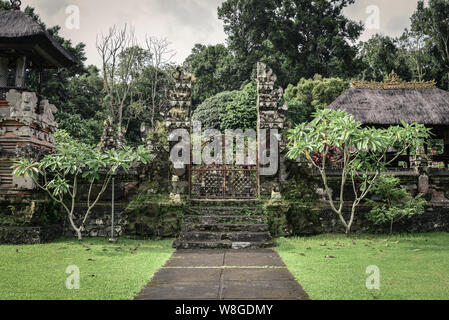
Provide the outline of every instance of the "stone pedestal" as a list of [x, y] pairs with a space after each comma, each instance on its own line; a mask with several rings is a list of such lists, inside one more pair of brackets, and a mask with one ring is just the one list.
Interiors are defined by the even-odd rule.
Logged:
[[13, 89], [7, 92], [5, 101], [0, 99], [0, 187], [1, 193], [7, 194], [27, 190], [31, 190], [35, 189], [34, 183], [30, 179], [24, 178], [13, 177], [11, 167], [14, 161], [20, 157], [26, 157], [34, 161], [38, 160], [45, 154], [54, 151], [54, 141], [53, 134], [57, 129], [57, 125], [55, 121], [54, 115], [57, 111], [56, 107], [48, 102], [48, 100], [38, 100], [36, 93], [23, 91], [23, 93]]

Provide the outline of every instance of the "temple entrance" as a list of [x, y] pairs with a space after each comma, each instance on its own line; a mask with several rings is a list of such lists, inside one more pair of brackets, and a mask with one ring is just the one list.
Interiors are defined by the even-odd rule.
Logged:
[[[259, 197], [259, 172], [257, 164], [257, 156], [251, 161], [249, 156], [250, 150], [248, 143], [245, 144], [243, 161], [239, 161], [238, 153], [239, 151], [235, 144], [228, 144], [225, 135], [216, 138], [222, 140], [215, 144], [214, 154], [214, 159], [201, 164], [190, 164], [189, 169], [190, 199], [254, 199]], [[201, 156], [211, 152], [210, 144], [214, 142], [212, 138], [201, 144]], [[253, 155], [257, 155], [257, 147], [255, 143], [253, 147]]]

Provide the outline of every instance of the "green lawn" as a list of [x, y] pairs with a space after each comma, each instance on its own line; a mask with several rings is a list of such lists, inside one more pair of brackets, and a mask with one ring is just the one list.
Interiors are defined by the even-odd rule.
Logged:
[[[109, 244], [106, 239], [85, 239], [80, 244], [77, 240], [69, 239], [41, 245], [0, 245], [0, 299], [43, 299], [47, 300], [60, 299], [131, 299], [139, 292], [152, 276], [168, 259], [173, 251], [171, 247], [172, 240], [154, 241], [141, 241], [120, 239], [116, 244]], [[66, 288], [66, 280], [69, 275], [65, 273], [69, 265], [76, 265], [80, 271], [80, 290], [70, 290]]]
[[[323, 235], [306, 238], [283, 238], [277, 240], [279, 246], [277, 250], [290, 270], [312, 299], [324, 300], [333, 299], [386, 299], [390, 300], [409, 299], [449, 299], [449, 233], [432, 233], [430, 234], [384, 235], [376, 236], [372, 235], [354, 236], [348, 239], [343, 235]], [[365, 285], [367, 277], [366, 268], [371, 265], [376, 265], [380, 270], [380, 290], [368, 290]]]

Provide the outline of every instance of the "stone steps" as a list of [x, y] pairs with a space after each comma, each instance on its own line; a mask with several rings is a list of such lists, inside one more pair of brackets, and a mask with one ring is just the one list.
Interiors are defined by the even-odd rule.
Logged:
[[222, 249], [261, 248], [265, 248], [274, 246], [269, 230], [262, 206], [260, 200], [193, 200], [185, 210], [185, 214], [180, 236], [173, 244], [174, 247], [180, 249]]
[[188, 241], [218, 241], [227, 240], [241, 242], [264, 241], [271, 241], [271, 236], [269, 232], [247, 232], [243, 231], [237, 232], [219, 232], [197, 231], [193, 231], [191, 232], [186, 232], [181, 235], [180, 239]]
[[218, 241], [201, 241], [197, 242], [191, 241], [187, 242], [178, 240], [176, 240], [173, 245], [176, 249], [248, 249], [269, 248], [275, 245], [273, 241], [261, 242], [233, 242], [228, 240]]
[[221, 207], [240, 208], [257, 207], [263, 204], [263, 201], [255, 199], [232, 200], [225, 200], [219, 199], [221, 200], [190, 200], [190, 208], [204, 208]]
[[200, 224], [193, 224], [191, 225], [183, 225], [182, 232], [202, 231], [219, 232], [268, 232], [268, 225], [264, 224], [212, 224], [208, 225]]
[[214, 224], [261, 224], [265, 223], [265, 217], [261, 215], [244, 216], [242, 215], [218, 215], [214, 216], [204, 215], [188, 215], [184, 217], [184, 224], [208, 224], [206, 225]]
[[241, 207], [237, 208], [229, 207], [210, 207], [206, 208], [196, 207], [186, 208], [186, 214], [191, 215], [201, 215], [218, 216], [222, 215], [229, 216], [233, 215], [242, 216], [263, 215], [263, 209], [260, 207]]

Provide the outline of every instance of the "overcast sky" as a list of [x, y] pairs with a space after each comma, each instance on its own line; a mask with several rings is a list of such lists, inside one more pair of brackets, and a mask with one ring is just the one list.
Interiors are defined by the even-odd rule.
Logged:
[[[47, 26], [59, 25], [62, 27], [61, 34], [75, 43], [84, 42], [87, 47], [88, 64], [99, 64], [99, 58], [95, 47], [96, 36], [107, 32], [110, 26], [116, 24], [122, 26], [126, 23], [133, 26], [137, 37], [140, 41], [144, 41], [146, 33], [149, 36], [165, 37], [172, 43], [172, 47], [177, 53], [175, 59], [179, 64], [187, 57], [195, 43], [210, 44], [224, 43], [226, 38], [221, 21], [217, 18], [217, 8], [224, 0], [78, 0], [22, 0], [22, 9], [27, 5], [34, 7]], [[376, 20], [369, 20], [373, 27], [362, 35], [361, 40], [367, 40], [372, 34], [379, 33], [394, 36], [399, 36], [405, 27], [409, 26], [409, 19], [416, 7], [418, 0], [356, 0], [356, 3], [345, 10], [345, 14], [352, 19], [365, 22], [371, 17], [376, 17], [376, 9], [371, 6], [378, 7], [379, 23], [379, 29], [375, 28]], [[77, 20], [69, 19], [72, 12], [70, 6], [77, 6], [80, 12], [79, 29], [70, 24]]]

